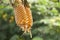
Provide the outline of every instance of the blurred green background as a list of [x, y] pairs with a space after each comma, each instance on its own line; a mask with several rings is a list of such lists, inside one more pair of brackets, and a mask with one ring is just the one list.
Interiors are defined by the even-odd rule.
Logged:
[[33, 38], [30, 38], [29, 34], [24, 35], [22, 36], [23, 33], [16, 24], [14, 18], [14, 14], [12, 6], [9, 4], [9, 0], [4, 0], [0, 1], [0, 40], [60, 40], [60, 4], [59, 0], [28, 0], [28, 1], [31, 5], [31, 9], [33, 17], [33, 21], [34, 21], [31, 31], [32, 29], [32, 32]]

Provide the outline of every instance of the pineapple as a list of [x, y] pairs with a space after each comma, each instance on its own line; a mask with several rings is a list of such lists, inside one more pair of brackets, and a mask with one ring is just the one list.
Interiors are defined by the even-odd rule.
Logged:
[[[17, 25], [22, 29], [22, 31], [24, 31], [24, 33], [26, 33], [29, 32], [32, 39], [31, 28], [33, 23], [32, 14], [31, 14], [31, 10], [30, 10], [29, 4], [27, 3], [27, 0], [24, 0], [24, 1], [23, 0], [21, 1], [21, 0], [15, 0], [15, 2], [14, 2], [15, 4], [13, 5], [14, 7], [13, 8], [14, 8], [15, 20]], [[22, 1], [23, 1], [23, 2]]]

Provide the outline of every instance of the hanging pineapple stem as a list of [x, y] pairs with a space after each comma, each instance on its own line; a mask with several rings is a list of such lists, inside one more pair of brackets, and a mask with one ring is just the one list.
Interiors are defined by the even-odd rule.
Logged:
[[24, 0], [24, 6], [29, 7], [30, 7], [28, 1], [26, 0]]
[[21, 3], [23, 2], [20, 0], [10, 0], [10, 4], [14, 7], [16, 7]]

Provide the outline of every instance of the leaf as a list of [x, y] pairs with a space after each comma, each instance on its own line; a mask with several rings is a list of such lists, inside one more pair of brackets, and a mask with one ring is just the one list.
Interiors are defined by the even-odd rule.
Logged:
[[19, 35], [14, 35], [13, 38], [12, 36], [10, 40], [23, 40], [25, 39], [18, 36]]
[[39, 37], [35, 37], [31, 40], [43, 40], [43, 38]]

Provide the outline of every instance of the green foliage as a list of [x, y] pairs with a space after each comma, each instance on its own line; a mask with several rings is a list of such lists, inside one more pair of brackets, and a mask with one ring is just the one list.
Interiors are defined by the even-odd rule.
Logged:
[[15, 35], [9, 40], [25, 40], [17, 35]]
[[19, 27], [17, 26], [15, 22], [13, 9], [11, 5], [6, 5], [10, 2], [6, 0], [2, 0], [3, 2], [4, 3], [0, 3], [0, 40], [56, 40], [60, 40], [60, 2], [57, 0], [29, 0], [31, 1], [27, 0], [29, 1], [30, 4], [31, 2], [31, 8], [34, 24], [33, 22], [32, 31], [33, 38], [31, 39], [29, 36], [29, 34], [23, 35], [23, 33]]
[[39, 37], [35, 37], [31, 40], [42, 40], [44, 39]]

